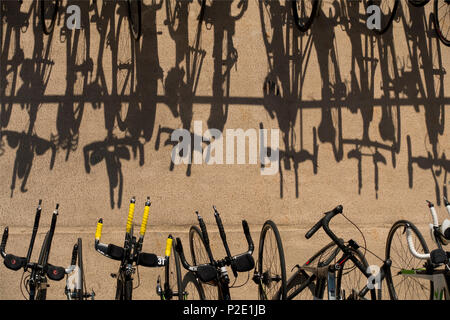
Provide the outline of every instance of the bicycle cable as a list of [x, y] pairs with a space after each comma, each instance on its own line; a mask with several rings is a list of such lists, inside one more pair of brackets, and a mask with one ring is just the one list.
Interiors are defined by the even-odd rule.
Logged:
[[140, 279], [139, 268], [137, 264], [136, 267], [136, 272], [138, 280], [137, 286], [132, 289], [134, 290], [136, 289], [139, 288], [140, 284]]
[[236, 280], [237, 282], [237, 277], [236, 277], [234, 282], [232, 286], [230, 286], [230, 290], [231, 289], [239, 288], [245, 286], [248, 282], [250, 278], [250, 271], [248, 272], [247, 273], [248, 276], [247, 279], [242, 285], [236, 286], [235, 287]]
[[[364, 252], [363, 257], [365, 258], [367, 251], [367, 244], [366, 239], [363, 233], [359, 227], [352, 221], [343, 214], [345, 213], [342, 213], [342, 216], [356, 228], [361, 235], [363, 239], [364, 245], [363, 247], [365, 251]], [[348, 268], [350, 269], [354, 268], [357, 266], [353, 265], [353, 267]]]
[[30, 292], [27, 287], [26, 283], [31, 276], [30, 274], [26, 276], [25, 275], [26, 271], [24, 271], [22, 275], [21, 283], [20, 288], [22, 294], [25, 300], [29, 300], [26, 296], [23, 291], [23, 289], [24, 287], [29, 296]]
[[23, 291], [23, 287], [22, 286], [24, 282], [23, 283], [24, 279], [24, 277], [26, 272], [25, 270], [22, 274], [21, 279], [19, 285], [19, 286], [21, 293], [25, 300], [27, 300], [27, 299]]

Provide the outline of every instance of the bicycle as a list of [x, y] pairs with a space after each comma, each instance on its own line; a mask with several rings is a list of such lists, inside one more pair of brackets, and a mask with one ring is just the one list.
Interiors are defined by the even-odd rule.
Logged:
[[[370, 252], [368, 249], [359, 245], [352, 239], [346, 242], [342, 239], [338, 238], [334, 232], [329, 228], [329, 222], [337, 215], [343, 213], [343, 207], [340, 205], [330, 211], [325, 213], [325, 217], [321, 219], [306, 233], [305, 238], [310, 239], [321, 227], [332, 241], [320, 250], [309, 259], [302, 266], [296, 265], [297, 270], [287, 281], [285, 285], [281, 284], [281, 288], [285, 289], [285, 296], [282, 291], [276, 293], [275, 298], [287, 300], [291, 300], [295, 298], [303, 298], [324, 299], [326, 290], [328, 300], [382, 299], [382, 294], [381, 283], [385, 278], [392, 261], [385, 259], [383, 264], [379, 270], [375, 270], [368, 265], [365, 255], [361, 252], [360, 247]], [[366, 284], [363, 286], [364, 279], [366, 279]], [[370, 293], [369, 297], [366, 296]]]
[[[61, 6], [62, 0], [40, 0], [40, 16], [43, 30], [44, 34], [49, 35], [53, 32], [54, 27], [56, 23], [57, 17]], [[130, 31], [134, 39], [137, 41], [141, 38], [142, 34], [142, 0], [127, 0], [128, 18]], [[97, 0], [93, 0], [95, 6]], [[138, 17], [134, 17], [135, 14]]]
[[[23, 283], [29, 296], [29, 300], [46, 300], [48, 284], [48, 279], [55, 281], [61, 281], [66, 273], [66, 269], [62, 267], [54, 266], [48, 263], [51, 246], [56, 225], [59, 208], [58, 203], [52, 216], [51, 225], [49, 231], [47, 232], [39, 255], [38, 262], [31, 262], [31, 257], [38, 229], [42, 208], [41, 209], [42, 200], [40, 200], [36, 211], [34, 225], [31, 238], [30, 243], [26, 257], [21, 257], [6, 253], [5, 250], [9, 233], [9, 228], [5, 226], [0, 247], [0, 254], [4, 260], [4, 264], [9, 270], [17, 271], [23, 268], [24, 272], [22, 278]], [[27, 272], [31, 273], [25, 277], [25, 276]]]
[[[386, 279], [391, 300], [406, 299], [415, 299], [413, 298], [441, 300], [445, 297], [445, 299], [450, 300], [450, 290], [448, 284], [450, 280], [450, 252], [443, 251], [443, 245], [448, 245], [450, 238], [450, 219], [445, 219], [442, 224], [439, 224], [437, 213], [433, 203], [427, 201], [432, 218], [432, 224], [429, 225], [432, 240], [436, 243], [437, 249], [430, 251], [425, 240], [416, 226], [411, 222], [404, 220], [397, 221], [391, 228], [386, 243], [386, 257], [394, 261]], [[444, 204], [450, 216], [450, 204], [444, 196]], [[402, 234], [406, 234], [406, 239], [407, 249], [403, 247], [405, 238]], [[408, 297], [408, 293], [416, 289], [418, 290]], [[442, 265], [445, 269], [437, 269]], [[402, 290], [405, 286], [407, 290]], [[411, 255], [407, 255], [408, 251]], [[404, 254], [407, 256], [400, 256]]]
[[[118, 272], [110, 276], [117, 279], [115, 300], [132, 300], [132, 291], [138, 287], [133, 288], [133, 275], [137, 272], [139, 280], [138, 266], [151, 267], [166, 267], [166, 282], [163, 290], [157, 286], [157, 291], [161, 298], [170, 299], [176, 296], [180, 298], [184, 295], [180, 290], [181, 284], [180, 285], [181, 278], [179, 275], [179, 264], [175, 263], [177, 270], [177, 280], [175, 289], [169, 282], [170, 278], [169, 273], [170, 269], [170, 265], [169, 261], [171, 254], [173, 243], [173, 237], [169, 234], [166, 244], [165, 257], [159, 256], [152, 253], [148, 253], [142, 252], [143, 243], [151, 204], [149, 196], [147, 197], [138, 240], [133, 234], [133, 220], [136, 200], [134, 196], [130, 201], [129, 210], [127, 221], [125, 239], [123, 247], [120, 247], [113, 244], [105, 244], [100, 242], [102, 233], [103, 223], [102, 217], [98, 220], [95, 236], [95, 250], [104, 256], [121, 262]], [[175, 262], [177, 257], [175, 254]]]
[[[230, 285], [230, 279], [228, 273], [227, 266], [231, 267], [235, 280], [238, 276], [238, 273], [248, 272], [254, 268], [254, 260], [252, 255], [254, 248], [247, 221], [242, 219], [243, 230], [248, 244], [248, 251], [238, 255], [232, 256], [227, 242], [226, 235], [219, 213], [213, 205], [216, 222], [222, 242], [226, 252], [226, 257], [220, 260], [215, 260], [211, 251], [208, 233], [203, 218], [196, 212], [201, 231], [195, 226], [191, 228], [190, 237], [191, 250], [193, 265], [191, 265], [186, 261], [181, 240], [177, 237], [176, 242], [176, 250], [180, 257], [181, 262], [184, 268], [189, 271], [185, 276], [183, 280], [183, 289], [192, 286], [195, 288], [194, 293], [197, 293], [200, 300], [206, 300], [206, 296], [204, 286], [211, 286], [212, 290], [217, 289], [218, 300], [231, 300], [230, 289], [234, 287]], [[195, 254], [192, 238], [193, 232], [199, 237], [202, 247], [206, 252], [209, 258], [209, 262], [199, 260], [200, 256]]]

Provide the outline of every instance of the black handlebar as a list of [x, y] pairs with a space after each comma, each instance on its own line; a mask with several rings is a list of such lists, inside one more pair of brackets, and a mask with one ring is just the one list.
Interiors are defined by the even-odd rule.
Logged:
[[38, 206], [36, 210], [35, 219], [32, 234], [30, 241], [30, 243], [26, 259], [28, 264], [31, 258], [34, 245], [36, 237], [38, 230], [39, 224], [42, 208], [41, 209], [42, 201], [43, 200], [39, 200]]
[[5, 250], [6, 245], [9, 233], [9, 228], [7, 227], [5, 227], [4, 232], [2, 237], [2, 241], [0, 247], [0, 253], [3, 258], [5, 258], [6, 255]]
[[246, 220], [243, 220], [242, 223], [243, 228], [244, 232], [248, 245], [249, 249], [248, 251], [252, 253], [253, 253], [254, 249], [254, 244], [252, 239], [251, 236], [248, 224]]
[[200, 228], [202, 233], [202, 237], [205, 245], [205, 248], [206, 250], [211, 263], [215, 262], [214, 261], [214, 260], [210, 246], [209, 237], [208, 235], [206, 226], [203, 219], [200, 215], [198, 211], [196, 211], [197, 216]]
[[330, 211], [325, 213], [325, 217], [324, 217], [317, 222], [305, 235], [306, 239], [310, 239], [322, 226], [324, 230], [328, 235], [329, 235], [331, 239], [337, 243], [341, 242], [340, 241], [334, 233], [330, 230], [328, 226], [329, 222], [334, 216], [343, 212], [343, 207], [342, 205], [338, 205], [337, 207]]
[[[226, 235], [220, 215], [215, 206], [213, 206], [214, 214], [219, 231], [220, 236], [222, 240], [222, 242], [226, 252], [227, 258], [231, 261], [232, 258], [229, 247], [227, 242]], [[235, 269], [233, 263], [232, 266], [232, 271], [235, 277], [237, 277], [238, 273]]]
[[74, 244], [72, 253], [71, 264], [69, 265], [74, 265], [76, 264], [78, 249], [78, 244], [76, 244], [78, 243]]
[[49, 231], [49, 235], [46, 251], [47, 249], [47, 253], [45, 256], [46, 260], [45, 258], [44, 264], [45, 266], [48, 262], [51, 246], [53, 238], [57, 220], [58, 215], [59, 203], [58, 205], [57, 203], [56, 208], [52, 216], [51, 226]]

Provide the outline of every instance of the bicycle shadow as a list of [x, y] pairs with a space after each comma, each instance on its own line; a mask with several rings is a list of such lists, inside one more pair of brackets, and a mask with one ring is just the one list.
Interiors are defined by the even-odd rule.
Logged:
[[[435, 150], [438, 135], [442, 135], [444, 126], [443, 102], [439, 108], [431, 108], [437, 99], [444, 98], [442, 63], [439, 41], [435, 35], [430, 17], [426, 22], [424, 8], [415, 8], [410, 20], [414, 22], [410, 29], [404, 28], [408, 42], [414, 41], [409, 53], [411, 62], [410, 71], [398, 57], [395, 44], [399, 41], [391, 28], [381, 36], [366, 28], [364, 7], [358, 2], [335, 1], [323, 4], [309, 31], [300, 33], [292, 20], [291, 1], [279, 1], [259, 2], [262, 33], [267, 55], [269, 71], [263, 86], [264, 108], [271, 118], [276, 118], [283, 135], [284, 150], [280, 150], [280, 155], [284, 160], [284, 169], [289, 170], [294, 165], [295, 185], [295, 196], [299, 197], [299, 178], [298, 167], [301, 162], [312, 161], [314, 175], [319, 167], [317, 137], [322, 145], [329, 144], [336, 162], [353, 159], [357, 161], [358, 193], [362, 191], [364, 174], [363, 163], [367, 157], [372, 160], [374, 171], [374, 191], [377, 199], [381, 180], [380, 165], [388, 166], [387, 158], [390, 154], [393, 170], [397, 165], [397, 158], [401, 151], [402, 129], [401, 98], [417, 107], [425, 102], [425, 115], [430, 142]], [[309, 106], [303, 100], [303, 83], [308, 80], [308, 65], [311, 59], [311, 55], [315, 55], [321, 80], [321, 97], [313, 101], [314, 106]], [[344, 31], [351, 44], [350, 75], [342, 73], [336, 37], [338, 31]], [[319, 124], [313, 125], [312, 148], [310, 152], [304, 150], [305, 130], [312, 125], [303, 119], [303, 112], [307, 109], [320, 109], [321, 119]], [[283, 197], [283, 172], [280, 164], [280, 197]], [[399, 10], [396, 17], [397, 23], [405, 20], [403, 11]], [[360, 116], [360, 130], [352, 122]], [[432, 59], [440, 61], [440, 67], [432, 66]], [[378, 73], [381, 77], [380, 88], [375, 82]], [[295, 158], [297, 152], [303, 152], [305, 157]], [[440, 75], [438, 90], [433, 84]], [[296, 139], [300, 132], [300, 146]], [[374, 92], [381, 92], [381, 97], [376, 96]], [[381, 115], [374, 110], [379, 106]]]

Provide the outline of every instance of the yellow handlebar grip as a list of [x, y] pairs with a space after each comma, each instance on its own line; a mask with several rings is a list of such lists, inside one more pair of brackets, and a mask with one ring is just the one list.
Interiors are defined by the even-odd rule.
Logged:
[[96, 240], [100, 240], [101, 238], [102, 233], [103, 221], [102, 219], [98, 219], [100, 220], [98, 221], [96, 230], [95, 237]]
[[173, 239], [172, 236], [169, 236], [167, 240], [166, 245], [165, 255], [166, 257], [170, 257], [171, 253]]
[[130, 202], [129, 209], [128, 217], [127, 219], [126, 232], [129, 233], [131, 232], [133, 219], [134, 215], [135, 205], [135, 198], [133, 197]]
[[140, 236], [144, 236], [146, 232], [146, 228], [149, 215], [150, 205], [150, 204], [151, 203], [147, 202], [144, 210], [143, 219], [141, 225], [140, 232]]

